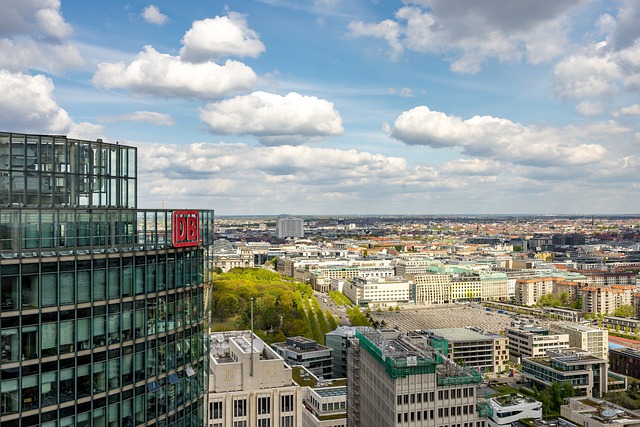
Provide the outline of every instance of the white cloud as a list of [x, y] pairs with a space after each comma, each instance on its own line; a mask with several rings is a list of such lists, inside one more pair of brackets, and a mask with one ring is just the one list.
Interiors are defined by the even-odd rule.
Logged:
[[200, 111], [200, 119], [207, 124], [212, 132], [224, 134], [248, 134], [256, 136], [260, 142], [266, 145], [297, 144], [311, 141], [323, 137], [339, 135], [343, 133], [342, 119], [332, 104], [328, 101], [311, 96], [305, 96], [292, 92], [284, 96], [259, 91], [251, 94], [209, 104]]
[[68, 132], [72, 125], [72, 121], [67, 112], [56, 103], [53, 97], [54, 83], [48, 78], [42, 75], [32, 76], [20, 73], [14, 73], [4, 70], [0, 70], [0, 102], [3, 106], [0, 110], [0, 128], [14, 130], [22, 132], [49, 133], [64, 134]]
[[606, 97], [610, 97], [616, 94], [618, 90], [617, 80], [622, 76], [620, 68], [613, 57], [604, 48], [588, 49], [581, 53], [567, 57], [558, 63], [555, 67], [555, 91], [562, 98]]
[[157, 25], [163, 25], [168, 22], [168, 16], [160, 12], [159, 8], [157, 6], [152, 4], [145, 7], [141, 15], [146, 22]]
[[18, 72], [33, 68], [57, 72], [70, 68], [78, 67], [84, 64], [83, 58], [75, 45], [68, 43], [56, 43], [50, 44], [27, 37], [27, 38], [17, 40], [5, 39], [0, 39], [0, 67], [11, 71]]
[[461, 73], [476, 73], [481, 67], [483, 62], [489, 58], [495, 58], [501, 61], [519, 61], [523, 59], [535, 64], [553, 59], [561, 54], [568, 43], [569, 16], [586, 2], [545, 0], [541, 2], [497, 2], [493, 0], [462, 0], [453, 2], [446, 0], [405, 0], [406, 5], [397, 11], [394, 20], [388, 19], [377, 23], [351, 22], [349, 28], [354, 36], [370, 36], [383, 39], [389, 44], [391, 57], [396, 58], [407, 49], [420, 53], [445, 54], [453, 59], [451, 70]]
[[79, 139], [92, 140], [94, 141], [100, 138], [101, 139], [106, 140], [104, 132], [104, 126], [92, 123], [86, 122], [81, 122], [79, 123], [73, 123], [67, 135], [70, 138], [75, 138]]
[[587, 117], [591, 117], [599, 115], [603, 112], [604, 108], [603, 104], [600, 102], [595, 102], [583, 101], [576, 106], [576, 112], [582, 116]]
[[156, 125], [161, 126], [172, 126], [176, 123], [170, 115], [156, 112], [146, 111], [137, 111], [133, 112], [108, 118], [105, 120], [109, 122], [118, 121], [123, 121], [146, 122]]
[[488, 116], [475, 116], [467, 120], [440, 112], [432, 111], [425, 105], [404, 112], [396, 119], [391, 132], [391, 136], [409, 145], [423, 145], [435, 148], [454, 147], [460, 148], [469, 155], [491, 158], [515, 163], [537, 165], [575, 165], [592, 163], [602, 160], [606, 153], [605, 146], [590, 141], [621, 134], [628, 131], [614, 122], [596, 123], [580, 127], [550, 128], [527, 126], [505, 119]]
[[230, 11], [227, 16], [217, 16], [211, 19], [206, 19], [194, 22], [191, 29], [187, 31], [182, 40], [183, 44], [180, 55], [183, 60], [194, 62], [201, 62], [225, 56], [256, 57], [265, 51], [265, 46], [260, 40], [258, 34], [248, 26], [244, 15]]
[[612, 114], [614, 117], [623, 116], [640, 116], [640, 104], [634, 104], [627, 107], [620, 108], [619, 110], [613, 112]]
[[61, 40], [67, 37], [72, 33], [72, 29], [70, 25], [66, 23], [60, 11], [60, 0], [22, 0], [18, 1], [10, 0], [0, 0], [0, 32], [0, 36], [9, 37], [16, 35], [29, 35], [36, 34], [40, 37], [58, 40]]
[[23, 71], [32, 68], [55, 72], [82, 65], [84, 61], [75, 45], [67, 40], [72, 33], [72, 28], [64, 19], [60, 11], [60, 2], [56, 0], [24, 0], [20, 1], [0, 0], [0, 67], [15, 72]]
[[178, 57], [160, 53], [150, 46], [145, 46], [145, 50], [137, 55], [136, 59], [128, 65], [122, 62], [118, 63], [100, 63], [92, 81], [96, 86], [104, 88], [123, 88], [139, 95], [148, 95], [208, 99], [213, 99], [251, 88], [258, 79], [252, 69], [240, 62], [228, 60], [221, 66], [212, 62], [196, 64], [184, 62]]

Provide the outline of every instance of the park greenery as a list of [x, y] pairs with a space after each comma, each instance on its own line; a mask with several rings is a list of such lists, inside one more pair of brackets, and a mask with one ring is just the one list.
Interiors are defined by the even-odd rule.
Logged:
[[631, 381], [624, 392], [617, 391], [611, 392], [606, 393], [604, 397], [606, 400], [615, 404], [621, 406], [630, 410], [636, 410], [640, 409], [640, 382], [636, 381]]
[[617, 317], [622, 317], [629, 318], [634, 317], [636, 316], [636, 312], [635, 308], [631, 305], [622, 305], [614, 310], [612, 314]]
[[233, 329], [249, 329], [251, 324], [251, 299], [253, 299], [254, 330], [266, 343], [281, 342], [292, 336], [303, 336], [314, 340], [322, 344], [324, 340], [324, 334], [336, 328], [339, 324], [329, 311], [323, 312], [309, 285], [294, 281], [267, 270], [256, 268], [235, 268], [226, 273], [215, 275], [212, 285], [212, 330], [217, 331]]

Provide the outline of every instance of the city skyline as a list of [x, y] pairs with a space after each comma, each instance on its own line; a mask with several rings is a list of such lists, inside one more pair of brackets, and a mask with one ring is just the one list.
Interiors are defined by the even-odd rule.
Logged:
[[59, 134], [136, 146], [140, 158], [138, 206], [148, 208], [191, 206], [214, 209], [221, 216], [289, 213], [293, 215], [592, 214], [635, 214], [639, 185], [640, 103], [637, 92], [640, 82], [640, 6], [631, 1], [481, 1], [407, 0], [403, 1], [267, 0], [212, 4], [201, 1], [109, 2], [99, 5], [70, 2], [26, 0], [18, 3], [3, 1], [4, 14], [0, 18], [0, 101], [0, 131]]

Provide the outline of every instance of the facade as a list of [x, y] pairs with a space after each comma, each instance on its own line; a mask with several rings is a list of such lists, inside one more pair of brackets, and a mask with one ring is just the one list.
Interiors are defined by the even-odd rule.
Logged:
[[430, 341], [433, 347], [442, 348], [447, 348], [446, 357], [461, 365], [472, 368], [477, 369], [481, 372], [493, 372], [497, 373], [504, 372], [508, 366], [509, 356], [507, 348], [508, 342], [507, 338], [499, 335], [489, 334], [470, 329], [462, 328], [448, 328], [444, 329], [436, 329], [424, 331], [430, 335]]
[[550, 329], [554, 332], [562, 334], [567, 334], [569, 338], [569, 346], [583, 349], [595, 357], [607, 360], [608, 356], [608, 330], [602, 329], [588, 325], [569, 323], [550, 323]]
[[533, 357], [542, 357], [546, 355], [547, 351], [561, 349], [569, 347], [569, 338], [568, 334], [552, 334], [546, 329], [530, 325], [514, 325], [505, 329], [505, 335], [509, 340], [509, 356], [514, 362], [519, 363], [522, 358]]
[[632, 305], [633, 301], [633, 295], [636, 290], [636, 285], [630, 285], [594, 286], [586, 286], [581, 289], [582, 303], [582, 312], [589, 313], [607, 315], [612, 313], [619, 307], [625, 305]]
[[609, 369], [613, 372], [631, 377], [633, 378], [640, 379], [640, 350], [623, 347], [619, 348], [609, 348]]
[[510, 427], [520, 419], [537, 419], [542, 417], [542, 404], [534, 399], [518, 394], [511, 394], [490, 398], [489, 401], [493, 412], [488, 421], [489, 427]]
[[349, 279], [357, 277], [372, 278], [380, 278], [393, 277], [395, 270], [389, 260], [378, 260], [373, 262], [369, 262], [365, 265], [361, 265], [357, 262], [350, 262], [340, 265], [334, 262], [333, 265], [329, 265], [319, 266], [310, 270], [310, 283], [313, 288], [321, 292], [328, 292], [333, 279]]
[[330, 378], [332, 374], [332, 348], [319, 344], [315, 341], [301, 336], [295, 337], [288, 337], [285, 342], [271, 344], [273, 348], [290, 366], [299, 365], [304, 366], [307, 370], [319, 378]]
[[571, 384], [579, 393], [588, 397], [602, 397], [608, 390], [607, 361], [592, 356], [587, 352], [580, 349], [571, 348], [550, 352], [548, 356], [527, 358], [522, 360], [522, 376], [541, 387], [550, 386], [554, 381]]
[[283, 239], [289, 237], [304, 237], [304, 233], [303, 220], [300, 218], [284, 216], [277, 217], [276, 228], [276, 237], [279, 239]]
[[324, 344], [332, 349], [332, 378], [346, 378], [347, 374], [347, 360], [349, 340], [356, 336], [354, 335], [357, 327], [347, 326], [340, 326], [333, 331], [326, 333], [324, 338], [325, 340]]
[[556, 279], [551, 277], [535, 277], [533, 278], [520, 278], [516, 280], [515, 291], [515, 300], [516, 304], [530, 306], [536, 304], [539, 299], [542, 295], [553, 293]]
[[250, 331], [233, 331], [211, 335], [208, 407], [208, 427], [274, 427], [279, 426], [294, 427], [302, 425], [302, 404], [303, 390], [292, 382], [292, 369], [281, 357]]
[[209, 278], [207, 256], [213, 233], [213, 211], [138, 210], [136, 205], [137, 157], [136, 147], [55, 136], [0, 133], [0, 323], [1, 335], [0, 390], [0, 423], [4, 426], [102, 426], [137, 425], [200, 426], [204, 422], [205, 396], [205, 278]]
[[485, 427], [490, 409], [478, 403], [476, 386], [482, 379], [477, 371], [462, 368], [439, 354], [427, 345], [427, 340], [421, 337], [414, 339], [401, 335], [396, 331], [378, 331], [369, 329], [358, 329], [349, 349], [349, 362], [347, 408], [348, 425], [353, 427], [426, 426], [460, 425], [470, 427]]
[[358, 277], [347, 280], [343, 287], [342, 293], [352, 302], [358, 306], [378, 307], [383, 306], [395, 306], [400, 303], [407, 303], [410, 299], [411, 283], [400, 277], [372, 278]]

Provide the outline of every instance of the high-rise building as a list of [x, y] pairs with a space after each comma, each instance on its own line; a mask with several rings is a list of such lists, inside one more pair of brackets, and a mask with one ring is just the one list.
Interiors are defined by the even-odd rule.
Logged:
[[398, 425], [407, 426], [438, 426], [459, 424], [471, 427], [486, 427], [487, 417], [491, 412], [488, 404], [478, 402], [476, 386], [483, 378], [476, 370], [461, 367], [428, 346], [426, 337], [413, 337], [400, 335], [397, 331], [379, 331], [372, 329], [357, 329], [349, 346], [348, 359], [348, 375], [347, 414], [349, 426], [381, 427]]
[[206, 247], [213, 242], [213, 210], [137, 210], [137, 154], [136, 147], [55, 136], [0, 133], [0, 350], [0, 424], [4, 426], [127, 426], [132, 425], [201, 426], [204, 420], [207, 361], [205, 353], [205, 280], [209, 278]]
[[277, 218], [276, 227], [276, 237], [279, 239], [283, 239], [289, 237], [304, 237], [304, 233], [303, 220], [300, 218], [285, 216], [281, 216]]

